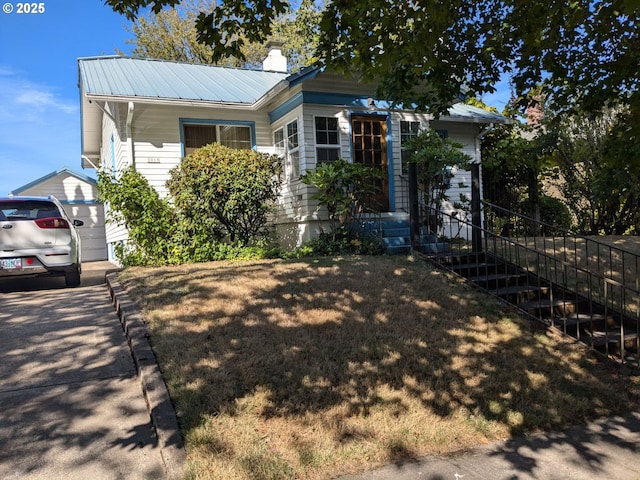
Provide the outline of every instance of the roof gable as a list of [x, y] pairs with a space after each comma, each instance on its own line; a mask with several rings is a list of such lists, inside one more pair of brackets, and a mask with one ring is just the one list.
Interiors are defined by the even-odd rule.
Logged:
[[67, 167], [62, 168], [41, 177], [12, 191], [13, 195], [19, 195], [24, 192], [30, 189], [51, 179], [64, 174], [72, 176], [80, 180], [93, 186], [97, 186], [97, 181], [89, 176], [77, 172]]

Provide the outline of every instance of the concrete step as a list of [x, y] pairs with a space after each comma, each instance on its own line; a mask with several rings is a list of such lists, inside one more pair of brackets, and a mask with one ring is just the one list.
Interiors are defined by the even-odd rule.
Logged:
[[572, 326], [588, 324], [604, 324], [606, 320], [612, 321], [612, 318], [599, 313], [586, 313], [574, 312], [565, 316], [553, 318], [553, 324], [561, 326]]
[[551, 315], [551, 312], [559, 312], [564, 315], [576, 312], [576, 305], [572, 300], [556, 299], [540, 299], [535, 301], [526, 302], [516, 305], [521, 309], [531, 313], [541, 313], [548, 311]]
[[479, 284], [494, 283], [496, 284], [496, 288], [498, 288], [497, 284], [502, 284], [501, 286], [506, 286], [509, 284], [524, 278], [527, 276], [520, 273], [498, 273], [494, 274], [481, 275], [468, 277], [466, 278], [473, 283]]
[[[411, 242], [410, 237], [404, 236], [400, 236], [396, 237], [384, 237], [383, 241], [387, 248], [388, 253], [408, 253], [411, 249]], [[419, 246], [420, 251], [424, 253], [441, 253], [449, 251], [449, 244], [444, 242], [421, 242]]]
[[388, 228], [385, 226], [383, 226], [382, 231], [382, 237], [410, 237], [411, 233], [409, 227], [395, 228]]
[[621, 334], [620, 330], [615, 330], [613, 331], [590, 331], [586, 332], [586, 338], [580, 339], [584, 342], [595, 347], [603, 347], [608, 344], [610, 345], [615, 345], [619, 346], [623, 341], [625, 348], [636, 348], [638, 339], [638, 334], [636, 333]]

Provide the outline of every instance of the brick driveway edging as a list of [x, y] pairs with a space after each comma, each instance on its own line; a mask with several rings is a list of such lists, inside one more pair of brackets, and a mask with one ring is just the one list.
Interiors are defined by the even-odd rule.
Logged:
[[108, 273], [105, 279], [113, 302], [127, 339], [141, 384], [150, 417], [156, 432], [161, 454], [166, 470], [168, 480], [183, 480], [186, 457], [183, 440], [180, 431], [176, 414], [154, 353], [149, 342], [149, 336], [143, 319], [137, 308], [129, 298], [123, 288], [116, 279], [116, 273]]

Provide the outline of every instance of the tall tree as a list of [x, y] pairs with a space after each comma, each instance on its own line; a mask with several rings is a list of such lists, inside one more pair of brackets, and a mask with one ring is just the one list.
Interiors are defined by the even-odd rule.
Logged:
[[[631, 106], [632, 133], [637, 135], [640, 129], [637, 111], [640, 107], [640, 31], [639, 24], [640, 2], [632, 0], [489, 0], [474, 2], [466, 0], [431, 1], [421, 0], [329, 0], [326, 4], [320, 25], [319, 59], [326, 66], [346, 71], [358, 71], [366, 79], [377, 79], [380, 85], [379, 95], [397, 102], [442, 113], [464, 87], [473, 95], [490, 91], [503, 72], [510, 72], [518, 95], [524, 98], [532, 87], [542, 82], [549, 101], [564, 110], [579, 104], [590, 111], [597, 111], [604, 105], [627, 103]], [[265, 41], [272, 32], [274, 21], [288, 10], [287, 0], [219, 0], [215, 7], [201, 12], [196, 21], [200, 41], [212, 45], [214, 61], [229, 55], [241, 58], [243, 44]], [[164, 7], [177, 5], [180, 0], [106, 0], [107, 4], [132, 19], [143, 9], [148, 8], [157, 13]]]
[[549, 134], [555, 138], [555, 148], [552, 156], [559, 175], [559, 189], [574, 215], [577, 222], [576, 227], [580, 233], [616, 235], [640, 233], [640, 198], [637, 187], [640, 182], [640, 177], [630, 166], [608, 162], [607, 153], [610, 148], [616, 148], [616, 139], [612, 134], [625, 119], [625, 112], [618, 109], [610, 109], [598, 116], [580, 114], [570, 116], [564, 115], [560, 122], [555, 122]]
[[[129, 30], [135, 37], [126, 42], [133, 45], [132, 56], [161, 59], [183, 62], [255, 68], [260, 66], [266, 54], [266, 47], [263, 41], [253, 42], [243, 39], [240, 45], [240, 55], [221, 58], [215, 56], [214, 48], [200, 40], [196, 24], [200, 12], [212, 10], [216, 4], [215, 0], [182, 0], [173, 8], [166, 8], [156, 12], [150, 11], [137, 17]], [[279, 15], [274, 21], [268, 40], [275, 40], [284, 42], [284, 54], [288, 57], [291, 70], [295, 71], [308, 65], [316, 60], [314, 56], [318, 41], [318, 29], [320, 18], [320, 9], [313, 0], [302, 0], [297, 8], [285, 14]]]

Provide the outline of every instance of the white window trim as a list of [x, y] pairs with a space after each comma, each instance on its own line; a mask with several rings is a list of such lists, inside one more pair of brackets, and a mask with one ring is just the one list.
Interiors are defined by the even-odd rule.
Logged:
[[[321, 163], [327, 163], [325, 162], [318, 162], [318, 149], [333, 150], [337, 150], [338, 153], [337, 158], [341, 158], [342, 148], [341, 139], [340, 118], [336, 116], [326, 115], [313, 115], [313, 128], [314, 150], [314, 157], [317, 166]], [[337, 124], [336, 132], [337, 134], [337, 144], [317, 144], [316, 118], [331, 118], [336, 120]]]

